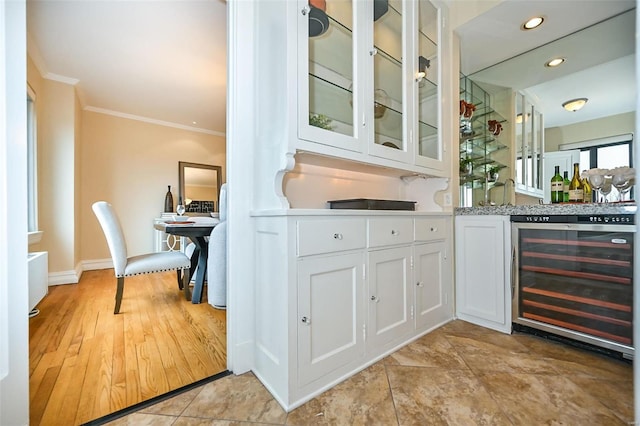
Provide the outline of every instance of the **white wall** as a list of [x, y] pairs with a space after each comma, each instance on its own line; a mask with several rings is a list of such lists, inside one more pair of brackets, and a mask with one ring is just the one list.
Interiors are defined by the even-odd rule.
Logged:
[[560, 144], [570, 143], [603, 138], [630, 133], [635, 133], [635, 112], [620, 114], [565, 126], [545, 129], [545, 152], [557, 151]]
[[29, 424], [28, 334], [27, 240], [26, 127], [26, 17], [24, 0], [0, 1], [0, 130], [0, 226], [0, 425], [25, 425]]

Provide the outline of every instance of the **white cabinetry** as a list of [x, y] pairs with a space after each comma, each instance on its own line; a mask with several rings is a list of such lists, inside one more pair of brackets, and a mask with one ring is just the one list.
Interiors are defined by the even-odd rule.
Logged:
[[[446, 253], [452, 237], [451, 217], [386, 213], [318, 214], [308, 210], [308, 215], [261, 217], [257, 220], [258, 249], [257, 298], [265, 301], [257, 312], [256, 353], [256, 373], [285, 408], [293, 408], [419, 336], [453, 318], [453, 312], [450, 303], [452, 269]], [[290, 255], [283, 258], [279, 253], [286, 246]]]
[[308, 384], [362, 356], [364, 340], [362, 329], [363, 321], [362, 297], [364, 260], [362, 252], [328, 256], [318, 256], [300, 259], [298, 265], [298, 381], [300, 385]]
[[511, 260], [510, 227], [509, 216], [496, 216], [492, 215], [468, 216], [464, 215], [455, 217], [456, 307], [456, 317], [472, 323], [507, 333], [511, 333], [511, 279], [510, 274]]
[[515, 133], [516, 175], [516, 192], [526, 195], [543, 198], [543, 165], [544, 143], [544, 130], [543, 115], [528, 97], [521, 93], [515, 93], [516, 129]]
[[[296, 5], [298, 100], [298, 140], [295, 144], [296, 149], [375, 164], [431, 173], [438, 176], [447, 174], [441, 133], [437, 130], [441, 127], [440, 82], [441, 69], [440, 51], [442, 12], [428, 1], [394, 0], [388, 2], [370, 2], [335, 0], [326, 0], [328, 29], [320, 35], [309, 35], [310, 16], [319, 11], [310, 9], [307, 0], [299, 0]], [[389, 7], [384, 10], [378, 8], [382, 4]]]

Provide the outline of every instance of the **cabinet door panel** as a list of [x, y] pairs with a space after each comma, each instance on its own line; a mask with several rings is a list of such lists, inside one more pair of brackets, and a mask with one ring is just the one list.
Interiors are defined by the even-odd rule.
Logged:
[[443, 241], [415, 246], [414, 251], [414, 269], [416, 296], [416, 328], [425, 329], [441, 323], [453, 317], [449, 295], [451, 283], [449, 268], [449, 262], [446, 251], [446, 245]]
[[384, 345], [391, 342], [414, 330], [410, 312], [413, 290], [409, 288], [411, 276], [410, 263], [411, 247], [400, 247], [396, 248], [369, 252], [368, 258], [369, 262], [368, 312], [368, 347], [382, 349]]
[[309, 383], [338, 368], [356, 360], [362, 355], [363, 347], [362, 328], [363, 324], [362, 311], [362, 293], [364, 260], [362, 252], [337, 256], [307, 258], [298, 260], [298, 384], [303, 385]]
[[510, 239], [504, 230], [508, 223], [508, 217], [499, 217], [485, 216], [483, 217], [456, 217], [456, 310], [459, 317], [477, 324], [505, 332], [510, 332], [511, 316], [508, 308], [510, 300], [510, 292], [507, 288], [509, 279], [506, 273], [509, 251], [506, 246]]

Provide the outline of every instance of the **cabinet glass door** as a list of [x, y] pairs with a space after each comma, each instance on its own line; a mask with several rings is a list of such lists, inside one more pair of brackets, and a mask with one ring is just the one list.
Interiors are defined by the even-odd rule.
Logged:
[[403, 16], [403, 2], [399, 0], [389, 0], [387, 7], [383, 6], [384, 2], [373, 2], [372, 14], [373, 26], [373, 39], [374, 47], [372, 52], [373, 60], [373, 109], [374, 135], [372, 153], [394, 159], [400, 159], [405, 157], [408, 150], [406, 144], [404, 116], [404, 84], [403, 75], [404, 71], [403, 62], [405, 47], [403, 43], [405, 28]]
[[532, 125], [532, 139], [530, 157], [531, 155], [532, 190], [534, 191], [543, 189], [543, 175], [542, 162], [544, 147], [544, 130], [542, 120], [542, 114], [534, 107], [532, 111], [533, 122]]
[[300, 13], [299, 38], [307, 41], [299, 43], [299, 78], [302, 83], [299, 91], [300, 109], [299, 126], [301, 138], [321, 143], [359, 151], [362, 144], [359, 140], [357, 124], [362, 102], [357, 94], [362, 92], [356, 71], [358, 45], [358, 37], [353, 32], [358, 3], [350, 0], [326, 0], [326, 11], [319, 9], [300, 1]]
[[418, 7], [418, 55], [417, 66], [418, 74], [416, 75], [418, 96], [417, 105], [418, 123], [417, 136], [417, 148], [418, 156], [442, 161], [442, 152], [438, 134], [439, 113], [438, 108], [438, 77], [439, 62], [438, 51], [438, 11], [429, 1], [420, 1]]
[[522, 189], [526, 188], [526, 154], [525, 150], [526, 142], [526, 124], [529, 120], [526, 117], [524, 102], [524, 96], [519, 93], [515, 93], [515, 109], [516, 113], [515, 124], [515, 138], [516, 160], [516, 187]]

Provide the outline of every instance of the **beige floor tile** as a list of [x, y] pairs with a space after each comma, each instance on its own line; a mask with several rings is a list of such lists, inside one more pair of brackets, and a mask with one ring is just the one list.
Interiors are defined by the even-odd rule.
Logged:
[[470, 371], [460, 370], [445, 370], [438, 368], [424, 368], [393, 366], [387, 366], [387, 370], [400, 425], [511, 425], [509, 419], [505, 416], [478, 379]]
[[587, 352], [581, 353], [577, 352], [574, 360], [553, 360], [554, 367], [560, 374], [575, 376], [581, 376], [608, 380], [621, 381], [632, 380], [633, 376], [633, 368], [631, 364], [604, 356], [596, 355]]
[[177, 418], [178, 417], [153, 414], [147, 414], [137, 412], [105, 424], [111, 426], [168, 426], [173, 425]]
[[291, 412], [287, 418], [287, 425], [393, 425], [397, 424], [396, 416], [385, 369], [383, 363], [378, 363], [359, 373]]
[[287, 414], [251, 372], [238, 376], [231, 375], [206, 384], [185, 410], [183, 416], [239, 421], [245, 421], [284, 424]]
[[602, 404], [608, 408], [622, 420], [628, 424], [633, 424], [634, 416], [634, 388], [632, 380], [618, 382], [575, 376], [567, 377], [583, 391], [598, 399]]
[[198, 394], [202, 390], [202, 386], [179, 394], [173, 397], [141, 410], [138, 412], [150, 414], [159, 414], [179, 416]]
[[267, 425], [271, 426], [275, 425], [272, 423], [244, 422], [239, 421], [235, 421], [219, 420], [202, 418], [188, 417], [179, 417], [176, 421], [172, 426], [267, 426]]
[[426, 367], [438, 367], [450, 369], [468, 369], [463, 359], [459, 356], [454, 348], [447, 339], [444, 334], [436, 331], [428, 334], [415, 341], [385, 358], [384, 362], [388, 365], [396, 365]]
[[544, 424], [569, 425], [621, 425], [626, 424], [610, 410], [589, 394], [565, 377], [548, 375], [495, 373], [491, 372], [478, 375], [480, 379], [494, 399], [509, 418], [517, 425], [540, 425]]
[[490, 329], [478, 326], [462, 320], [454, 320], [433, 331], [436, 332], [450, 333], [455, 332], [462, 332], [478, 334], [489, 334], [496, 333], [495, 331]]

